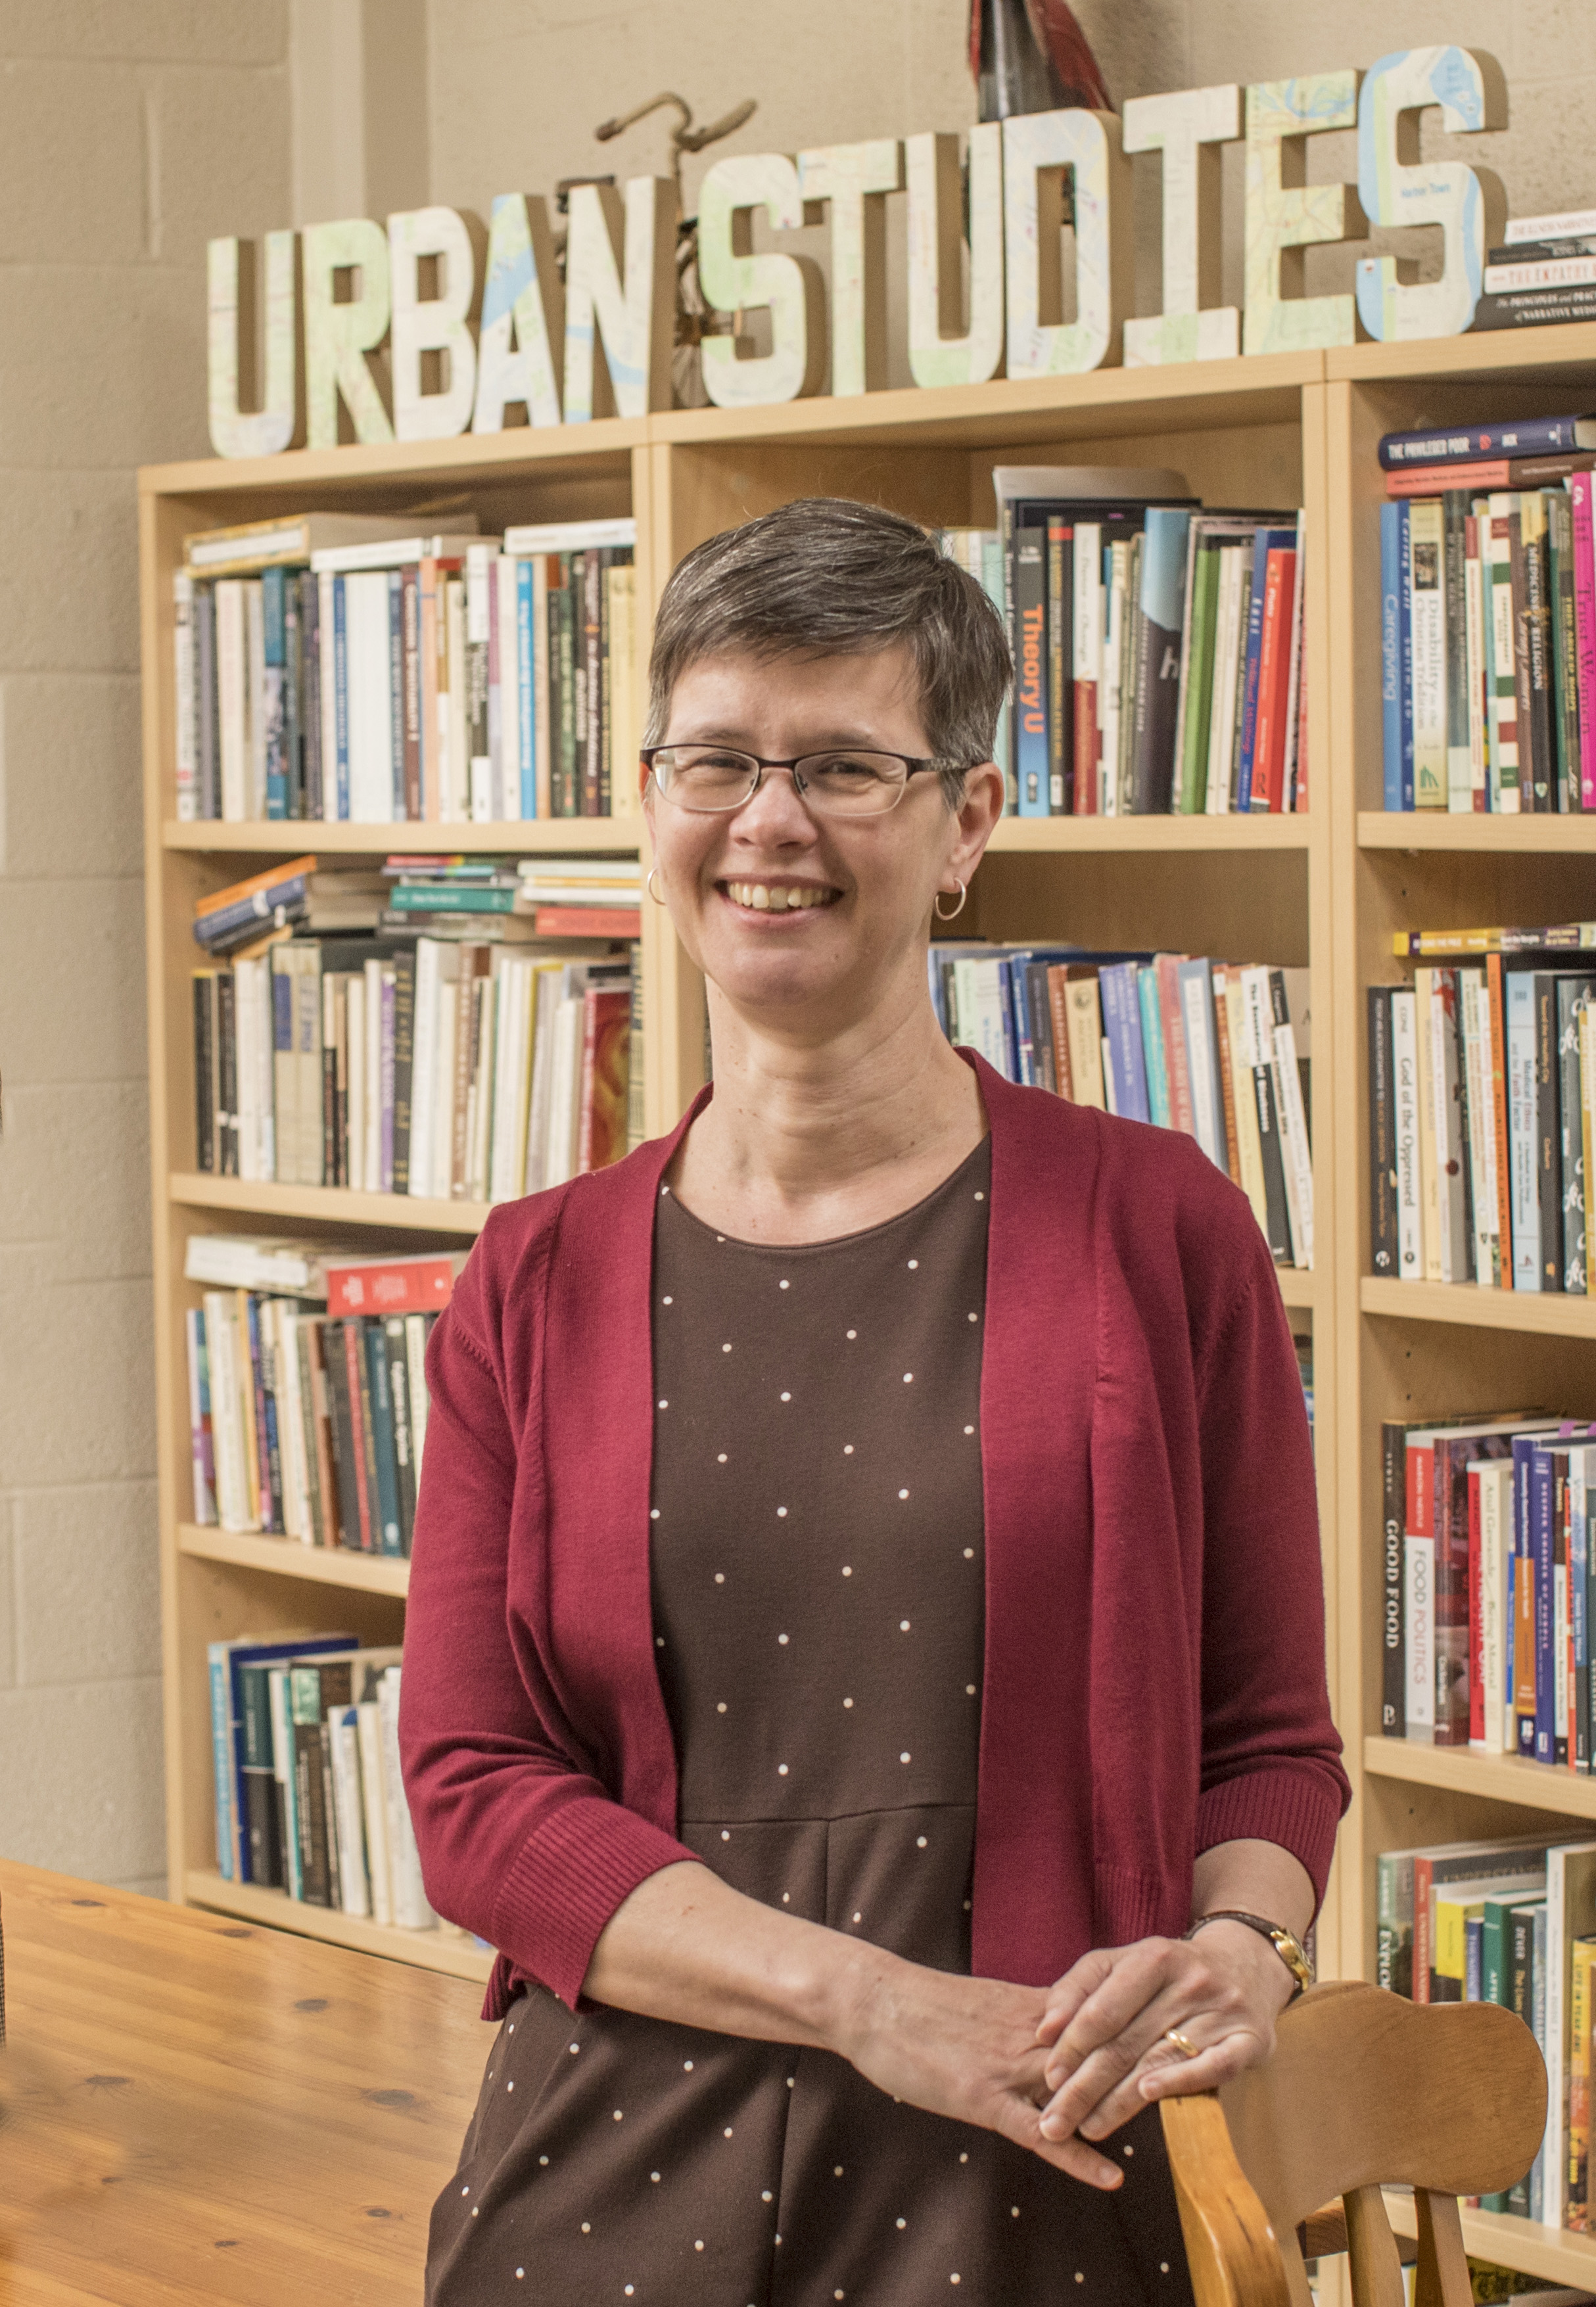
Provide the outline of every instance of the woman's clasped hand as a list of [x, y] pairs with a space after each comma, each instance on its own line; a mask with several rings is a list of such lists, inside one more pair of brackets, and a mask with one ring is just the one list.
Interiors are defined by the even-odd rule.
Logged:
[[[1212, 2089], [1272, 2054], [1275, 2021], [1294, 1990], [1291, 1974], [1266, 1940], [1243, 1925], [1214, 1923], [1194, 1942], [1158, 1937], [1086, 1954], [1049, 1989], [944, 1973], [888, 1959], [871, 1964], [854, 1994], [836, 2046], [881, 2090], [924, 2109], [996, 2131], [1077, 2179], [1105, 2190], [1120, 2185], [1124, 2172], [1095, 2146], [1159, 2097]], [[1171, 2031], [1191, 2045], [1194, 2056], [1168, 2038]]]

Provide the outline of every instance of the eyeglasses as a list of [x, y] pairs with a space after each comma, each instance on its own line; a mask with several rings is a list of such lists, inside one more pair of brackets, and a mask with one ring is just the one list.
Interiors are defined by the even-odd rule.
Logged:
[[640, 755], [661, 797], [678, 808], [696, 813], [725, 813], [740, 809], [758, 792], [768, 769], [790, 770], [797, 792], [815, 815], [859, 817], [884, 813], [897, 804], [912, 776], [945, 767], [936, 759], [845, 748], [783, 760], [768, 760], [734, 749], [703, 744], [644, 748]]

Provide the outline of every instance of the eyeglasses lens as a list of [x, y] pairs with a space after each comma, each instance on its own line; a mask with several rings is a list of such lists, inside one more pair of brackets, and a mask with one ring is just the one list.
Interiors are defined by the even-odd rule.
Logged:
[[[894, 807], [907, 779], [907, 763], [898, 756], [848, 750], [801, 758], [793, 772], [804, 800], [815, 813], [837, 816], [860, 816], [880, 813]], [[656, 754], [653, 766], [656, 781], [665, 799], [685, 810], [702, 812], [726, 811], [741, 806], [754, 791], [761, 766], [755, 757], [726, 749], [673, 746]]]

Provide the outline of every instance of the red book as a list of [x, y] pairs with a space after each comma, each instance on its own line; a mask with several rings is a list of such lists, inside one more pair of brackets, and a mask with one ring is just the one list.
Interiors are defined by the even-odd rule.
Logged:
[[437, 1311], [446, 1305], [468, 1252], [434, 1252], [399, 1254], [365, 1260], [327, 1264], [328, 1314], [334, 1316]]
[[[354, 1478], [357, 1499], [359, 1522], [358, 1546], [362, 1552], [373, 1552], [372, 1506], [366, 1479], [367, 1454], [362, 1391], [365, 1381], [363, 1333], [358, 1319], [343, 1322], [343, 1337], [353, 1444]], [[345, 1532], [344, 1542], [348, 1545], [354, 1533]]]
[[640, 936], [640, 912], [639, 907], [573, 905], [566, 906], [538, 906], [533, 920], [537, 936], [561, 937], [608, 937], [630, 939]]
[[627, 1151], [631, 994], [627, 990], [588, 988], [584, 996], [583, 1042], [579, 1115], [579, 1174], [607, 1166]]
[[1196, 1136], [1187, 1045], [1177, 970], [1181, 956], [1158, 954], [1155, 962], [1172, 1125], [1190, 1136]]
[[1267, 557], [1259, 669], [1258, 702], [1252, 787], [1255, 809], [1261, 793], [1267, 811], [1278, 814], [1283, 808], [1283, 773], [1289, 680], [1290, 633], [1285, 628], [1294, 579], [1295, 553], [1291, 548], [1273, 548]]
[[1096, 682], [1077, 677], [1073, 683], [1074, 716], [1074, 783], [1073, 814], [1097, 814], [1099, 733], [1096, 717]]
[[1511, 1190], [1506, 1085], [1504, 982], [1500, 954], [1488, 955], [1486, 963], [1489, 999], [1491, 1051], [1492, 1113], [1489, 1120], [1496, 1136], [1496, 1149], [1499, 1256], [1498, 1286], [1505, 1291], [1513, 1289]]

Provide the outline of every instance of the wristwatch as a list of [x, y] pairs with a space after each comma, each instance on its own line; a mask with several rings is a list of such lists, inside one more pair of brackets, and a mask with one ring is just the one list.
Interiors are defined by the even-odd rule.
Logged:
[[1314, 1973], [1301, 1943], [1291, 1930], [1241, 1910], [1215, 1910], [1197, 1917], [1182, 1936], [1188, 1941], [1208, 1924], [1228, 1919], [1244, 1925], [1269, 1941], [1296, 1982], [1292, 1999], [1314, 1983]]

